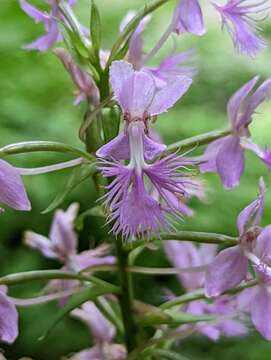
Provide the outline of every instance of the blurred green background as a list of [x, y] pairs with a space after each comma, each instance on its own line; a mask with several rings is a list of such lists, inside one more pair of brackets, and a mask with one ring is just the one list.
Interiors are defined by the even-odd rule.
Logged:
[[[73, 107], [73, 87], [68, 76], [55, 56], [50, 52], [45, 53], [29, 52], [22, 49], [23, 44], [31, 42], [43, 32], [42, 26], [36, 25], [21, 11], [16, 0], [1, 0], [0, 31], [0, 129], [1, 133], [0, 146], [20, 141], [33, 140], [48, 140], [64, 142], [83, 147], [76, 135], [85, 110], [84, 105]], [[178, 105], [158, 119], [157, 126], [167, 144], [203, 132], [224, 127], [227, 122], [225, 110], [228, 98], [237, 89], [256, 74], [260, 74], [263, 78], [270, 76], [271, 45], [256, 59], [249, 59], [234, 52], [227, 32], [221, 32], [219, 18], [210, 5], [205, 5], [204, 10], [208, 33], [201, 39], [187, 35], [174, 38], [178, 51], [193, 47], [198, 51], [198, 64], [199, 72], [190, 91]], [[57, 263], [44, 259], [39, 253], [22, 246], [22, 232], [28, 228], [47, 235], [53, 213], [42, 216], [41, 211], [45, 209], [65, 184], [70, 171], [66, 170], [55, 174], [41, 175], [24, 179], [33, 207], [32, 213], [19, 213], [8, 209], [0, 218], [1, 229], [0, 256], [1, 276], [13, 272], [60, 267]], [[8, 360], [16, 360], [23, 356], [30, 356], [37, 360], [56, 360], [67, 354], [89, 346], [92, 340], [86, 328], [76, 320], [66, 318], [55, 328], [46, 342], [39, 342], [38, 338], [55, 316], [56, 303], [20, 310], [20, 336], [13, 346], [1, 346]], [[268, 187], [270, 183], [270, 176], [264, 165], [252, 154], [246, 154], [246, 169], [239, 188], [231, 191], [224, 191], [217, 176], [212, 174], [204, 176], [208, 187], [208, 198], [205, 204], [193, 200], [191, 204], [196, 211], [196, 216], [178, 225], [182, 229], [186, 229], [225, 233], [231, 235], [236, 235], [235, 219], [239, 211], [256, 196], [259, 176], [263, 175]], [[214, 359], [265, 360], [271, 358], [271, 345], [250, 329], [249, 336], [243, 339], [222, 339], [214, 344], [205, 338], [198, 336], [180, 343], [180, 352], [189, 359]], [[136, 0], [98, 0], [97, 4], [101, 12], [103, 28], [103, 48], [108, 49], [118, 34], [118, 24], [129, 9], [138, 9], [148, 1]], [[170, 277], [151, 277], [136, 276], [136, 297], [155, 303], [161, 302], [162, 288], [172, 286], [177, 293], [180, 289], [175, 279]], [[259, 110], [251, 127], [254, 140], [263, 146], [270, 146], [271, 104], [266, 102]], [[175, 0], [157, 11], [145, 34], [145, 49], [149, 50], [169, 22]], [[11, 163], [21, 167], [38, 166], [68, 159], [66, 156], [39, 153], [34, 155], [23, 155], [7, 158]], [[87, 218], [86, 228], [80, 236], [80, 250], [105, 239], [106, 235], [98, 218]], [[86, 181], [70, 194], [63, 204], [64, 209], [73, 201], [80, 201], [82, 211], [92, 206], [95, 200], [95, 192], [91, 181]], [[139, 264], [158, 266], [166, 266], [167, 262], [162, 252], [143, 254], [139, 259]], [[9, 289], [12, 295], [26, 297], [38, 292], [44, 284], [36, 283]], [[82, 23], [89, 25], [89, 0], [78, 0], [76, 11]], [[173, 48], [174, 42], [170, 39], [165, 47], [152, 62], [156, 63]], [[269, 191], [263, 224], [270, 223], [270, 195]], [[271, 39], [271, 25], [267, 19], [264, 30], [266, 38]], [[44, 2], [33, 0], [33, 4], [44, 6]], [[267, 314], [267, 321], [271, 321], [271, 314]]]

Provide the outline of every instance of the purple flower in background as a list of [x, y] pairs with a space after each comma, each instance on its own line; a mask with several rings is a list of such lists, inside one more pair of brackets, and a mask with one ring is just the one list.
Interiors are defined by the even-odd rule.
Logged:
[[251, 16], [251, 15], [263, 13], [267, 10], [266, 1], [255, 0], [254, 3], [250, 3], [246, 0], [228, 0], [225, 5], [218, 5], [217, 3], [213, 4], [216, 9], [220, 13], [222, 20], [222, 26], [226, 26], [227, 29], [232, 38], [235, 48], [240, 52], [245, 53], [250, 56], [255, 56], [266, 44], [265, 40], [260, 36], [258, 34], [258, 26]]
[[[109, 250], [107, 245], [102, 245], [95, 249], [87, 250], [77, 254], [77, 246], [78, 240], [73, 228], [74, 221], [77, 215], [78, 209], [78, 204], [74, 203], [65, 212], [62, 210], [57, 210], [55, 214], [49, 234], [49, 238], [31, 231], [26, 231], [24, 240], [27, 245], [35, 249], [37, 249], [46, 257], [59, 260], [64, 265], [62, 269], [64, 270], [77, 272], [93, 266], [107, 264], [115, 264], [115, 257], [111, 256], [105, 256]], [[70, 280], [54, 280], [50, 282], [50, 288], [58, 290], [67, 290], [80, 283], [76, 281]]]
[[17, 169], [5, 161], [0, 159], [0, 201], [6, 205], [16, 210], [27, 211], [31, 210], [31, 205], [29, 200], [23, 183], [21, 178], [20, 173]]
[[205, 289], [207, 296], [216, 297], [228, 289], [237, 286], [241, 281], [246, 279], [248, 270], [248, 259], [246, 255], [246, 251], [252, 251], [257, 244], [259, 235], [261, 231], [259, 227], [264, 207], [265, 197], [265, 186], [262, 178], [260, 179], [259, 186], [259, 194], [256, 200], [255, 200], [241, 211], [237, 219], [237, 226], [239, 233], [239, 241], [238, 245], [222, 250], [215, 258], [209, 266], [206, 274]]
[[207, 161], [200, 166], [201, 172], [216, 172], [218, 173], [225, 188], [228, 189], [239, 185], [240, 178], [244, 170], [245, 159], [244, 158], [244, 148], [254, 151], [269, 167], [270, 157], [270, 153], [267, 151], [259, 153], [259, 147], [250, 140], [250, 133], [248, 128], [252, 120], [252, 117], [257, 107], [270, 96], [271, 90], [271, 78], [265, 81], [251, 94], [252, 91], [258, 81], [258, 77], [254, 77], [236, 92], [230, 99], [227, 106], [228, 117], [231, 124], [232, 134], [223, 138], [217, 140], [208, 145], [204, 155]]
[[[195, 75], [196, 71], [195, 67], [189, 64], [196, 53], [191, 49], [187, 51], [178, 53], [173, 53], [162, 60], [162, 61], [159, 65], [155, 67], [151, 67], [145, 66], [145, 58], [143, 48], [143, 44], [142, 33], [152, 17], [146, 16], [139, 24], [131, 37], [129, 44], [128, 62], [132, 64], [135, 69], [139, 70], [146, 71], [153, 75], [155, 82], [157, 87], [160, 88], [166, 85], [173, 77], [178, 76], [186, 76], [191, 78]], [[122, 31], [128, 23], [136, 15], [136, 11], [129, 11], [125, 17], [122, 21], [120, 27], [120, 31]]]
[[95, 339], [95, 344], [92, 348], [84, 350], [76, 354], [71, 357], [72, 360], [94, 360], [98, 359], [113, 360], [124, 360], [126, 357], [126, 351], [123, 345], [113, 343], [113, 339], [116, 333], [116, 331], [112, 323], [107, 320], [99, 310], [94, 303], [90, 302], [86, 302], [79, 308], [72, 311], [71, 315], [83, 321], [88, 327], [93, 335]]
[[271, 340], [271, 324], [269, 319], [271, 308], [271, 295], [270, 291], [271, 279], [271, 271], [270, 267], [271, 263], [271, 224], [263, 229], [257, 240], [256, 245], [253, 252], [260, 261], [258, 265], [254, 267], [259, 284], [250, 288], [244, 290], [240, 296], [239, 301], [240, 308], [250, 313], [252, 321], [257, 330], [268, 340]]
[[[151, 160], [164, 150], [166, 146], [153, 140], [149, 135], [148, 121], [151, 117], [167, 111], [188, 89], [192, 82], [190, 78], [184, 76], [175, 78], [161, 89], [157, 89], [153, 77], [145, 72], [133, 70], [132, 65], [124, 61], [114, 61], [110, 69], [110, 79], [114, 94], [123, 111], [125, 122], [125, 127], [124, 131], [97, 151], [97, 156], [102, 158], [98, 166], [105, 177], [114, 177], [113, 181], [107, 186], [106, 203], [112, 212], [110, 218], [114, 223], [112, 230], [115, 235], [121, 233], [125, 239], [131, 236], [140, 236], [144, 233], [148, 234], [154, 231], [158, 231], [160, 227], [168, 225], [164, 213], [176, 214], [180, 210], [175, 208], [173, 199], [177, 199], [185, 194], [185, 184], [189, 182], [189, 178], [179, 171], [183, 166], [194, 164], [195, 161], [171, 155], [149, 164], [146, 160]], [[146, 177], [151, 187], [155, 187], [166, 204], [163, 205], [153, 198], [147, 190], [145, 183]], [[121, 164], [120, 160], [129, 160], [128, 165]]]
[[[170, 241], [165, 241], [165, 249], [167, 256], [176, 269], [185, 269], [188, 271], [180, 271], [178, 278], [187, 292], [199, 289], [204, 286], [205, 278], [205, 268], [215, 257], [217, 246], [205, 244], [197, 247], [192, 243], [172, 240]], [[201, 300], [192, 301], [188, 305], [181, 308], [182, 311], [186, 311], [188, 313], [201, 315], [204, 314], [218, 314], [228, 317], [225, 319], [221, 320], [218, 324], [212, 325], [207, 324], [198, 328], [201, 333], [213, 340], [217, 340], [222, 334], [226, 336], [238, 336], [245, 335], [247, 331], [245, 326], [241, 322], [236, 319], [230, 318], [236, 315], [235, 306], [236, 299], [227, 296], [223, 296], [218, 298], [211, 304]], [[185, 329], [181, 325], [180, 330]]]
[[[150, 15], [143, 18], [138, 25], [132, 35], [129, 42], [128, 58], [127, 59], [129, 63], [133, 64], [133, 65], [135, 69], [139, 69], [142, 65], [143, 58], [144, 54], [143, 45], [142, 33], [149, 22], [151, 20], [151, 16]], [[120, 31], [122, 32], [129, 22], [136, 16], [136, 12], [132, 10], [130, 10], [123, 19], [120, 24]]]
[[175, 54], [174, 53], [167, 57], [156, 67], [144, 67], [142, 70], [150, 72], [153, 76], [157, 87], [161, 88], [167, 84], [172, 79], [177, 76], [186, 76], [192, 78], [197, 72], [195, 67], [189, 64], [195, 55], [195, 51], [192, 49], [186, 51]]
[[18, 335], [18, 314], [15, 306], [11, 299], [7, 295], [7, 290], [6, 286], [1, 285], [0, 288], [0, 341], [5, 342], [10, 344], [14, 342]]
[[179, 0], [173, 16], [172, 26], [174, 31], [178, 34], [183, 33], [191, 33], [195, 35], [200, 36], [204, 35], [206, 31], [204, 25], [202, 12], [199, 4], [197, 0]]
[[[35, 23], [43, 23], [46, 33], [47, 34], [39, 38], [33, 42], [25, 46], [25, 48], [30, 50], [35, 49], [41, 51], [45, 51], [49, 49], [53, 45], [57, 42], [61, 40], [61, 35], [59, 31], [57, 18], [62, 18], [58, 7], [60, 2], [57, 0], [49, 0], [48, 2], [50, 6], [50, 11], [49, 13], [41, 11], [27, 2], [26, 0], [19, 0], [20, 5], [23, 11], [29, 16], [34, 19]], [[70, 6], [74, 6], [75, 0], [67, 0], [67, 2]]]
[[164, 242], [164, 248], [167, 256], [170, 261], [176, 269], [189, 268], [199, 267], [198, 271], [190, 272], [181, 272], [178, 274], [178, 278], [187, 291], [192, 291], [201, 288], [204, 284], [204, 277], [205, 279], [204, 271], [206, 266], [212, 261], [215, 256], [217, 250], [217, 246], [205, 244], [197, 247], [192, 243], [183, 241], [172, 240]]
[[96, 107], [99, 103], [100, 99], [100, 95], [97, 86], [91, 76], [78, 65], [74, 62], [70, 54], [66, 50], [61, 48], [56, 48], [58, 49], [54, 49], [54, 52], [61, 61], [66, 69], [70, 75], [77, 89], [75, 93], [76, 97], [74, 103], [76, 105], [85, 100], [87, 100]]

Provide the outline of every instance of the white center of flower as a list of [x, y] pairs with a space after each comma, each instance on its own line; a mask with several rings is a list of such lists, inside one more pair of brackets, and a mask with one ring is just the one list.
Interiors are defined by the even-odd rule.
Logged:
[[144, 156], [144, 144], [143, 140], [145, 125], [143, 121], [136, 121], [130, 123], [127, 130], [128, 132], [129, 139], [130, 153], [130, 161], [128, 167], [128, 168], [136, 170], [138, 174], [141, 174], [142, 169], [148, 164], [145, 163]]

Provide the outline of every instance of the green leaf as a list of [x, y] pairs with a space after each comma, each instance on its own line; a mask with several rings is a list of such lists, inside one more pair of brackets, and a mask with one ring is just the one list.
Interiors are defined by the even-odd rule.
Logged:
[[52, 211], [62, 204], [62, 203], [65, 199], [70, 193], [73, 190], [80, 184], [85, 180], [92, 176], [95, 173], [96, 169], [95, 164], [88, 165], [84, 164], [81, 165], [81, 166], [74, 169], [62, 191], [60, 192], [46, 209], [42, 211], [42, 215]]
[[119, 132], [120, 120], [120, 112], [118, 106], [114, 106], [109, 108], [104, 108], [102, 111], [102, 123], [104, 135], [104, 139], [105, 143], [106, 143], [117, 136]]
[[82, 231], [85, 218], [85, 217], [90, 216], [100, 217], [104, 218], [106, 217], [103, 208], [99, 205], [94, 207], [93, 207], [85, 211], [78, 216], [75, 222], [75, 226], [78, 231]]
[[105, 294], [108, 293], [108, 289], [106, 288], [96, 286], [92, 286], [82, 290], [82, 291], [70, 297], [70, 298], [66, 304], [61, 308], [55, 318], [46, 331], [41, 337], [40, 340], [44, 340], [49, 334], [52, 330], [62, 318], [71, 312], [71, 311], [80, 306], [87, 301], [92, 300], [92, 301], [96, 299], [97, 297]]
[[91, 10], [91, 21], [90, 28], [91, 40], [94, 52], [97, 59], [99, 62], [99, 54], [101, 43], [101, 21], [99, 11], [94, 1], [92, 1]]

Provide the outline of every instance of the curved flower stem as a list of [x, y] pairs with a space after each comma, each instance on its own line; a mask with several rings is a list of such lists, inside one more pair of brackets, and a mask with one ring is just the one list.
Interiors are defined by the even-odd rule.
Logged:
[[10, 144], [1, 148], [0, 149], [0, 157], [17, 154], [23, 153], [45, 151], [55, 152], [66, 153], [74, 155], [85, 158], [88, 160], [93, 161], [94, 157], [84, 151], [78, 149], [70, 145], [56, 142], [44, 141], [29, 141], [25, 142], [21, 142], [13, 144]]
[[[200, 289], [195, 291], [182, 295], [164, 303], [159, 307], [164, 310], [165, 310], [175, 306], [177, 306], [197, 300], [202, 299], [211, 299], [207, 297], [206, 296], [203, 289]], [[251, 280], [246, 283], [235, 288], [232, 288], [224, 292], [224, 294], [233, 295], [237, 294], [238, 293], [247, 288], [257, 285], [258, 281], [256, 280]]]
[[132, 281], [131, 274], [127, 272], [128, 258], [129, 253], [123, 250], [122, 243], [122, 239], [117, 238], [115, 242], [116, 253], [118, 261], [119, 271], [119, 280], [120, 284], [121, 292], [119, 296], [119, 301], [121, 309], [125, 334], [125, 341], [128, 354], [136, 347], [137, 343], [137, 327], [134, 319], [133, 308], [133, 294]]
[[116, 41], [113, 46], [108, 60], [104, 71], [108, 71], [108, 69], [114, 59], [115, 56], [124, 42], [126, 42], [129, 38], [130, 33], [134, 30], [139, 23], [145, 16], [154, 11], [161, 6], [169, 1], [170, 0], [156, 0], [151, 3], [152, 4], [147, 5], [140, 11], [133, 18], [127, 25], [121, 33]]
[[231, 134], [231, 129], [223, 129], [219, 130], [216, 130], [198, 135], [179, 141], [168, 146], [164, 153], [166, 154], [178, 151], [179, 150], [183, 151], [184, 150], [188, 150], [195, 147], [208, 144], [213, 141], [225, 136]]
[[78, 158], [73, 160], [72, 160], [55, 164], [51, 165], [33, 168], [20, 168], [16, 167], [16, 169], [20, 174], [21, 175], [26, 175], [30, 176], [33, 175], [37, 175], [52, 172], [63, 170], [69, 168], [78, 166], [82, 164], [84, 160], [83, 158]]
[[159, 237], [163, 240], [174, 240], [187, 241], [191, 241], [199, 243], [220, 244], [226, 246], [233, 246], [237, 244], [237, 238], [235, 237], [228, 236], [223, 234], [211, 233], [188, 231], [179, 231], [175, 233], [161, 233]]
[[62, 279], [72, 279], [81, 281], [86, 282], [90, 282], [96, 285], [101, 286], [108, 289], [108, 291], [116, 292], [119, 288], [109, 283], [97, 278], [93, 276], [77, 273], [58, 270], [39, 270], [37, 271], [30, 271], [19, 273], [11, 274], [0, 278], [0, 284], [7, 285], [14, 285], [21, 284], [26, 282], [39, 280]]
[[[236, 245], [238, 241], [236, 237], [233, 237], [222, 234], [202, 232], [186, 231], [179, 231], [175, 233], [160, 233], [159, 236], [152, 238], [148, 241], [158, 243], [162, 240], [166, 241], [168, 240], [191, 241], [199, 243], [218, 244], [228, 247]], [[125, 245], [124, 246], [125, 250], [130, 251], [140, 246], [145, 245], [148, 243], [146, 240], [139, 239]]]
[[[202, 272], [206, 270], [207, 265], [190, 267], [182, 268], [160, 267], [153, 267], [133, 266], [130, 265], [126, 267], [126, 271], [133, 273], [136, 273], [150, 275], [176, 275], [182, 273], [189, 273]], [[82, 271], [83, 275], [84, 273], [107, 272], [115, 272], [119, 271], [119, 267], [116, 265], [95, 265], [97, 266], [92, 266]]]

